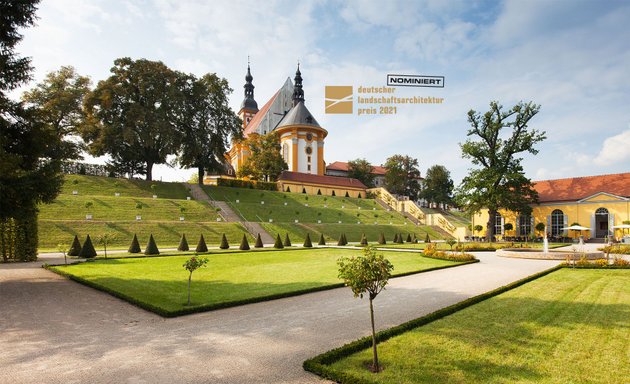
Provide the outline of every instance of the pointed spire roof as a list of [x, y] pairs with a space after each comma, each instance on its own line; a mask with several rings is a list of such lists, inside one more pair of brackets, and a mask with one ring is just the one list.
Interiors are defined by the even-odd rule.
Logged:
[[317, 127], [317, 128], [321, 128], [321, 127], [304, 104], [305, 102], [301, 101], [291, 109], [278, 124], [277, 128], [288, 126], [293, 126], [297, 125]]
[[300, 102], [304, 102], [304, 94], [302, 86], [302, 80], [301, 73], [299, 67], [299, 61], [298, 64], [296, 74], [294, 80], [295, 81], [293, 97], [293, 105], [295, 106]]
[[247, 73], [245, 77], [246, 82], [244, 86], [244, 99], [241, 105], [241, 109], [248, 109], [258, 111], [258, 107], [257, 103], [254, 98], [254, 86], [252, 82], [253, 81], [253, 77], [251, 73], [249, 62], [249, 57], [248, 59]]

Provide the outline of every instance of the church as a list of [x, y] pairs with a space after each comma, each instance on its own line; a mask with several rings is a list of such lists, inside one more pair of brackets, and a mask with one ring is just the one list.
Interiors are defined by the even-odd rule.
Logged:
[[[278, 179], [278, 187], [280, 191], [334, 196], [365, 197], [367, 187], [357, 179], [326, 175], [325, 142], [328, 132], [317, 121], [306, 106], [302, 82], [302, 75], [298, 64], [293, 83], [289, 77], [276, 93], [259, 109], [254, 94], [253, 76], [249, 64], [245, 78], [244, 98], [238, 113], [243, 122], [243, 137], [247, 138], [253, 135], [265, 135], [272, 132], [278, 133], [280, 140], [280, 152], [289, 169], [283, 172]], [[248, 157], [249, 150], [243, 142], [234, 142], [225, 157], [231, 167], [230, 174], [235, 175]]]

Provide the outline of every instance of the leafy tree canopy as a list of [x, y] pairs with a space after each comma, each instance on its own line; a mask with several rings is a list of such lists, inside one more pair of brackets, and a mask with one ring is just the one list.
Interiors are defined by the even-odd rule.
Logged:
[[348, 177], [354, 178], [359, 180], [365, 185], [370, 188], [374, 186], [374, 180], [373, 167], [371, 163], [365, 159], [358, 158], [348, 162], [349, 170]]
[[283, 171], [288, 169], [288, 166], [282, 157], [280, 150], [280, 140], [278, 136], [275, 132], [271, 132], [265, 135], [252, 134], [243, 142], [246, 147], [249, 148], [250, 154], [238, 172], [238, 177], [248, 177], [255, 180], [266, 181], [275, 181]]
[[445, 204], [453, 204], [453, 197], [454, 183], [450, 176], [450, 172], [443, 165], [434, 165], [427, 170], [423, 183], [423, 188], [419, 195], [430, 203]]
[[387, 159], [385, 165], [387, 172], [385, 176], [385, 185], [387, 190], [391, 193], [408, 196], [412, 199], [417, 199], [420, 189], [420, 173], [418, 160], [406, 155], [394, 155]]

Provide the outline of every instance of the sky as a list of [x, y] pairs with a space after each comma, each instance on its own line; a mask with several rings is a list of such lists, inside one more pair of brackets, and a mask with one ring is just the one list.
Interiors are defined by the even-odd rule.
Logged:
[[[537, 145], [538, 155], [523, 154], [525, 174], [534, 180], [629, 172], [630, 165], [630, 1], [564, 0], [464, 1], [342, 1], [330, 0], [300, 1], [76, 0], [43, 0], [39, 5], [37, 26], [25, 30], [18, 52], [33, 59], [34, 79], [28, 88], [65, 64], [74, 66], [80, 74], [90, 76], [94, 84], [108, 77], [115, 58], [160, 60], [173, 69], [196, 74], [215, 73], [227, 79], [234, 91], [229, 102], [236, 113], [243, 98], [243, 85], [249, 56], [259, 108], [280, 88], [288, 76], [293, 78], [298, 60], [303, 76], [306, 105], [328, 133], [325, 146], [326, 163], [363, 158], [380, 165], [391, 155], [402, 154], [418, 158], [422, 174], [435, 163], [446, 166], [457, 184], [473, 165], [461, 156], [459, 145], [467, 139], [467, 111], [487, 112], [490, 101], [497, 100], [508, 109], [519, 101], [541, 104], [540, 112], [531, 121], [529, 127], [546, 132], [547, 140]], [[400, 105], [394, 115], [356, 115], [347, 115], [325, 114], [324, 89], [328, 85], [384, 86], [387, 74], [432, 75], [445, 77], [444, 88], [397, 87], [397, 96], [443, 97], [443, 104]], [[163, 165], [154, 167], [154, 178], [180, 182], [189, 179], [194, 170], [183, 170]], [[104, 159], [87, 159], [93, 163]]]

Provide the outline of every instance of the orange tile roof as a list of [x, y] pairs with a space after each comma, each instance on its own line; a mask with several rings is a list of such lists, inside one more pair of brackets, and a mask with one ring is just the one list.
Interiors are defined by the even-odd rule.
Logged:
[[[349, 164], [346, 162], [344, 162], [337, 161], [330, 164], [325, 168], [328, 170], [333, 170], [349, 172]], [[387, 171], [387, 169], [381, 166], [373, 166], [372, 170], [372, 174], [379, 175], [385, 175]]]
[[247, 126], [243, 132], [243, 137], [247, 138], [251, 133], [255, 132], [262, 119], [268, 111], [281, 90], [278, 90], [274, 95], [255, 115]]
[[299, 183], [316, 184], [329, 185], [344, 188], [351, 188], [366, 189], [367, 187], [360, 181], [356, 179], [343, 177], [316, 175], [297, 172], [283, 171], [278, 180], [279, 181], [297, 182]]
[[539, 202], [574, 201], [586, 198], [601, 192], [604, 192], [619, 196], [630, 197], [630, 172], [628, 173], [610, 174], [606, 175], [582, 177], [537, 181], [534, 182], [534, 187], [539, 195]]

